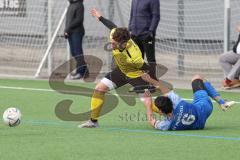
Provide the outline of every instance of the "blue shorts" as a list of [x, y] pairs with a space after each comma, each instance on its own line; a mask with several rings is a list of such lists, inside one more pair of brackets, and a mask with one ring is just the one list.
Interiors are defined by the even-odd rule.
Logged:
[[194, 93], [194, 98], [192, 104], [196, 107], [199, 112], [199, 117], [201, 121], [202, 124], [205, 125], [207, 119], [211, 114], [213, 110], [213, 105], [209, 97], [207, 92], [204, 90], [199, 90]]

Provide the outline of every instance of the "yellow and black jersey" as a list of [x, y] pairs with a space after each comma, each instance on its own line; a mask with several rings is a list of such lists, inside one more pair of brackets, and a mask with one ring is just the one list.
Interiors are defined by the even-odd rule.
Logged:
[[[124, 75], [125, 74], [127, 77], [132, 78], [136, 78], [140, 77], [143, 73], [143, 69], [142, 71], [141, 68], [144, 64], [144, 59], [142, 58], [142, 54], [140, 49], [139, 48], [131, 38], [127, 43], [126, 48], [122, 51], [121, 51], [117, 49], [113, 50], [113, 56], [115, 63]], [[105, 17], [100, 17], [99, 20], [107, 27], [111, 30], [110, 34], [110, 38], [111, 40], [112, 36], [115, 31], [117, 27], [114, 23], [104, 18]]]
[[[127, 77], [131, 78], [135, 78], [139, 77], [143, 74], [143, 70], [142, 72], [141, 68], [143, 66], [144, 62], [141, 51], [139, 48], [131, 38], [127, 43], [126, 48], [122, 51], [121, 51], [118, 49], [113, 50], [113, 55], [115, 63], [119, 68]], [[115, 29], [112, 29], [110, 35], [110, 40], [112, 37], [111, 35], [114, 33]]]
[[117, 49], [113, 50], [113, 55], [115, 63], [119, 68], [127, 77], [131, 78], [135, 78], [140, 77], [143, 73], [143, 71], [141, 69], [144, 63], [144, 61], [142, 57], [142, 54], [138, 46], [130, 39], [127, 44], [127, 48], [122, 51], [120, 51]]

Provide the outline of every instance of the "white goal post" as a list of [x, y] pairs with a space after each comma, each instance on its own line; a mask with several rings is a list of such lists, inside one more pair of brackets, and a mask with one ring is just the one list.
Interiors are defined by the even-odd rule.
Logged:
[[[62, 24], [63, 26], [64, 19], [66, 15], [67, 11], [67, 7], [66, 7], [62, 15], [55, 31], [54, 32], [53, 36], [50, 39], [50, 43], [49, 41], [48, 46], [43, 58], [42, 59], [39, 65], [35, 74], [35, 78], [39, 77], [41, 70], [42, 69], [45, 62], [49, 56], [51, 52], [51, 50], [53, 46], [55, 41], [60, 29], [61, 29]], [[48, 66], [51, 68], [51, 60]], [[51, 69], [50, 70], [51, 72]]]

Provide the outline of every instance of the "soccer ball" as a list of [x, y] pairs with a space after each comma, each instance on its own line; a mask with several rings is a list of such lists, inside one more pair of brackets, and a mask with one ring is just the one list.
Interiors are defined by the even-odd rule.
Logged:
[[15, 108], [9, 108], [5, 110], [3, 114], [3, 121], [7, 126], [14, 127], [19, 125], [21, 121], [21, 113], [19, 109]]

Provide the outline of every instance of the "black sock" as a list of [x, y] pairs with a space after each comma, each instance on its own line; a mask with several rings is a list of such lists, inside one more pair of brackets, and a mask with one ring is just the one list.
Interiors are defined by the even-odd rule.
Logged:
[[93, 119], [91, 118], [90, 120], [95, 123], [99, 120]]

